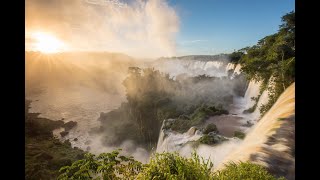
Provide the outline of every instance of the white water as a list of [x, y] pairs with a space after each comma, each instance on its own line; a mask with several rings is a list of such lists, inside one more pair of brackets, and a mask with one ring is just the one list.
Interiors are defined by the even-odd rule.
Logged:
[[191, 76], [195, 76], [204, 74], [217, 77], [227, 76], [227, 72], [229, 69], [233, 69], [234, 65], [230, 63], [226, 63], [222, 61], [204, 61], [184, 60], [175, 59], [171, 60], [167, 60], [157, 61], [151, 65], [162, 72], [169, 73], [172, 77], [176, 77], [177, 75], [184, 74]]
[[161, 146], [162, 146], [164, 139], [164, 133], [162, 129], [163, 129], [165, 121], [164, 120], [160, 129], [160, 132], [157, 144], [157, 150], [156, 148], [157, 151], [161, 149], [160, 145]]
[[[282, 158], [286, 158], [294, 163], [294, 157], [290, 156], [288, 149], [294, 147], [294, 136], [291, 134], [287, 138], [284, 132], [288, 126], [280, 126], [285, 122], [278, 119], [281, 118], [286, 118], [290, 117], [295, 114], [295, 82], [283, 92], [276, 102], [268, 112], [261, 119], [257, 124], [253, 126], [244, 141], [240, 144], [238, 148], [228, 154], [221, 164], [216, 168], [218, 169], [222, 168], [224, 163], [231, 161], [236, 162], [241, 161], [245, 161], [250, 160], [251, 155], [255, 154], [260, 156], [255, 160], [257, 164], [258, 163], [267, 167], [271, 165], [275, 166], [279, 168], [276, 161], [266, 161], [270, 155], [268, 152], [268, 151], [273, 153], [271, 154]], [[280, 128], [282, 129], [281, 133], [284, 137], [275, 144], [271, 145], [266, 144], [270, 136], [274, 135]], [[290, 169], [289, 174], [293, 172], [294, 177], [294, 164], [288, 168], [288, 164], [287, 166], [282, 168], [286, 169]], [[288, 143], [290, 140], [293, 144]], [[293, 133], [291, 130], [290, 133]]]
[[[168, 135], [164, 139], [164, 133], [161, 129], [159, 139], [156, 152], [161, 152], [165, 151], [170, 152], [179, 152], [179, 154], [183, 156], [190, 157], [192, 152], [195, 151], [204, 158], [209, 159], [213, 162], [215, 167], [219, 167], [224, 160], [230, 153], [234, 151], [242, 144], [242, 140], [235, 138], [229, 138], [229, 140], [220, 144], [213, 146], [205, 145], [201, 145], [194, 149], [188, 142], [197, 141], [203, 135], [199, 131], [193, 135], [191, 135], [188, 132], [183, 134], [170, 132], [166, 134]], [[255, 102], [252, 99], [252, 97], [258, 97], [260, 90], [261, 82], [252, 81], [250, 81], [244, 97], [234, 97], [234, 103], [229, 110], [230, 113], [234, 114], [239, 117], [243, 117], [240, 121], [244, 124], [249, 120], [255, 124], [256, 124], [260, 117], [260, 113], [259, 109], [262, 105], [267, 103], [269, 97], [268, 90], [263, 91], [257, 103], [257, 107], [253, 113], [243, 114], [243, 111], [253, 106]], [[229, 63], [225, 68], [226, 73], [229, 69], [235, 69], [233, 74], [237, 74], [241, 73], [240, 68], [242, 66], [238, 65], [234, 68], [234, 64]], [[253, 129], [248, 127], [240, 127], [243, 132], [249, 133]], [[199, 63], [195, 63], [193, 69], [199, 65]], [[268, 85], [270, 87], [271, 78]], [[215, 63], [214, 67], [218, 67]], [[211, 72], [211, 74], [215, 74], [215, 72]]]

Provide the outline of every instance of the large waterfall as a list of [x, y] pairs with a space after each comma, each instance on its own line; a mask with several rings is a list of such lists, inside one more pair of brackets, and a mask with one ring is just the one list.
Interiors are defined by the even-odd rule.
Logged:
[[294, 179], [295, 164], [294, 155], [295, 148], [294, 141], [295, 127], [294, 129], [295, 119], [295, 83], [294, 83], [286, 89], [271, 108], [258, 123], [254, 126], [245, 139], [235, 150], [228, 154], [222, 163], [216, 168], [218, 169], [222, 168], [224, 163], [231, 161], [237, 162], [238, 161], [245, 161], [249, 160], [267, 167], [269, 171], [279, 175], [284, 176], [288, 179]]
[[[218, 166], [228, 154], [236, 149], [242, 142], [240, 139], [232, 137], [225, 137], [229, 140], [214, 146], [204, 145], [200, 145], [197, 147], [191, 146], [192, 142], [197, 140], [202, 137], [202, 133], [198, 131], [193, 127], [188, 130], [188, 132], [180, 133], [164, 130], [161, 128], [156, 152], [161, 152], [165, 151], [170, 152], [176, 151], [183, 156], [190, 156], [191, 152], [196, 151], [201, 156], [205, 158], [210, 158], [213, 163]], [[243, 111], [251, 107], [256, 103], [252, 100], [252, 97], [257, 97], [259, 94], [261, 82], [257, 82], [253, 80], [249, 82], [249, 83], [244, 96], [235, 96], [232, 105], [229, 110], [230, 115], [223, 115], [218, 117], [214, 117], [210, 120], [215, 123], [224, 125], [229, 123], [236, 122], [237, 129], [246, 132], [253, 128], [245, 125], [249, 122], [252, 124], [256, 123], [260, 116], [259, 106], [268, 102], [268, 91], [264, 90], [258, 101], [257, 107], [253, 113], [244, 114]], [[204, 74], [217, 77], [228, 76], [228, 71], [233, 70], [231, 78], [233, 78], [237, 75], [241, 74], [241, 66], [230, 63], [219, 61], [198, 61], [173, 59], [175, 60], [165, 60], [156, 62], [156, 67], [161, 71], [168, 73], [173, 77], [182, 74], [193, 76]], [[166, 120], [164, 120], [162, 127], [163, 127]]]
[[158, 69], [163, 72], [168, 73], [172, 76], [178, 76], [176, 75], [186, 74], [191, 76], [195, 76], [204, 74], [217, 77], [227, 76], [228, 74], [228, 70], [233, 69], [235, 68], [237, 73], [239, 73], [237, 69], [237, 67], [239, 68], [240, 66], [234, 67], [236, 66], [234, 64], [223, 61], [203, 61], [187, 60], [173, 59], [171, 60], [159, 60], [153, 63], [152, 66], [156, 67]]

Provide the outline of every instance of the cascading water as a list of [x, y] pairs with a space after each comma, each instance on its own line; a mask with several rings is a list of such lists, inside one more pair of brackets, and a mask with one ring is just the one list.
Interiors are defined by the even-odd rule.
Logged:
[[244, 162], [249, 160], [267, 167], [269, 171], [272, 171], [276, 174], [284, 176], [288, 179], [294, 179], [295, 164], [294, 155], [294, 151], [295, 147], [294, 142], [295, 106], [295, 82], [284, 91], [272, 107], [250, 131], [247, 136], [237, 149], [230, 152], [219, 166], [215, 168], [220, 169], [224, 166], [223, 164], [231, 161], [235, 162], [242, 161]]
[[190, 76], [195, 76], [204, 74], [217, 77], [228, 76], [227, 71], [233, 67], [235, 66], [230, 63], [228, 63], [221, 61], [206, 61], [184, 60], [174, 59], [171, 59], [167, 60], [163, 60], [154, 62], [151, 66], [152, 66], [161, 71], [162, 72], [168, 73], [173, 77], [174, 77], [180, 74], [186, 74]]
[[164, 137], [164, 133], [163, 128], [166, 120], [165, 119], [162, 123], [162, 125], [160, 131], [159, 138], [158, 139], [156, 152], [158, 152], [158, 149], [159, 151], [163, 143]]
[[[197, 147], [191, 145], [193, 141], [200, 139], [203, 135], [200, 130], [196, 131], [193, 126], [189, 131], [181, 134], [176, 132], [166, 131], [161, 128], [156, 152], [161, 152], [165, 151], [170, 152], [176, 151], [180, 154], [187, 157], [190, 156], [193, 151], [195, 151], [201, 156], [205, 158], [210, 158], [215, 165], [219, 165], [228, 154], [236, 149], [242, 141], [237, 138], [229, 137], [227, 141], [221, 143], [214, 146], [204, 145], [202, 144]], [[244, 126], [249, 122], [256, 122], [260, 116], [259, 106], [268, 102], [268, 91], [264, 90], [258, 101], [256, 110], [252, 113], [244, 114], [243, 111], [251, 107], [256, 103], [251, 98], [259, 96], [261, 82], [250, 81], [244, 97], [238, 96], [234, 96], [234, 102], [229, 110], [229, 115], [216, 116], [206, 121], [216, 123], [219, 128], [231, 128], [224, 125], [234, 123], [236, 127], [232, 127], [234, 130], [239, 130], [247, 133], [251, 128], [250, 126]], [[233, 69], [234, 71], [231, 78], [233, 78], [241, 73], [241, 65], [237, 65], [229, 63], [214, 61], [204, 62], [200, 61], [172, 60], [173, 61], [167, 60], [166, 62], [162, 62], [163, 68], [168, 67], [179, 67], [174, 70], [169, 68], [167, 72], [172, 75], [184, 73], [194, 76], [202, 73], [213, 76], [227, 76], [229, 70]], [[228, 120], [228, 123], [222, 122]]]

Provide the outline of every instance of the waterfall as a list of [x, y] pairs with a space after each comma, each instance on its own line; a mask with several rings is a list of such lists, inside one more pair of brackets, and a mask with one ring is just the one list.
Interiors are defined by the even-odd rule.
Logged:
[[189, 60], [175, 59], [167, 59], [160, 61], [156, 61], [151, 64], [152, 67], [161, 71], [162, 72], [169, 73], [172, 77], [176, 76], [180, 74], [186, 74], [190, 76], [195, 76], [204, 74], [217, 77], [228, 76], [227, 71], [234, 68], [234, 64], [216, 60], [211, 60], [207, 61], [201, 60], [193, 60], [187, 59]]
[[164, 139], [164, 132], [163, 128], [165, 123], [165, 120], [163, 120], [162, 125], [160, 129], [159, 138], [158, 139], [156, 152], [158, 152], [158, 151], [162, 146]]
[[170, 132], [166, 132], [166, 136], [167, 135], [164, 139], [164, 131], [162, 130], [160, 130], [158, 143], [156, 152], [160, 153], [163, 152], [169, 152], [180, 151], [183, 146], [190, 141], [194, 141], [198, 140], [201, 136], [199, 132], [193, 127], [191, 127], [186, 133], [182, 133]]
[[[294, 151], [295, 147], [294, 143], [295, 105], [295, 82], [284, 91], [272, 107], [255, 126], [254, 125], [238, 148], [231, 152], [216, 169], [221, 169], [224, 165], [224, 164], [231, 161], [236, 162], [242, 161], [244, 162], [249, 160], [264, 166], [283, 176], [291, 180], [293, 175], [294, 178]], [[278, 142], [274, 140], [278, 138]]]
[[238, 63], [234, 71], [234, 75], [239, 75], [241, 72], [240, 73], [241, 65], [239, 64]]

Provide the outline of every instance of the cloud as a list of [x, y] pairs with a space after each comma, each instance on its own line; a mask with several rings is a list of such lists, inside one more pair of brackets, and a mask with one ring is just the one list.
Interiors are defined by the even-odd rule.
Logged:
[[176, 51], [175, 37], [179, 29], [179, 18], [174, 8], [170, 7], [165, 0], [150, 0], [146, 1], [138, 0], [134, 0], [129, 3], [122, 2], [118, 0], [57, 0], [53, 1], [33, 0], [28, 0], [26, 3], [26, 46], [32, 44], [30, 40], [30, 33], [36, 31], [41, 31], [48, 32], [55, 35], [66, 43], [73, 50], [104, 51], [122, 52], [134, 56], [144, 56], [148, 57], [167, 56], [175, 55]]

